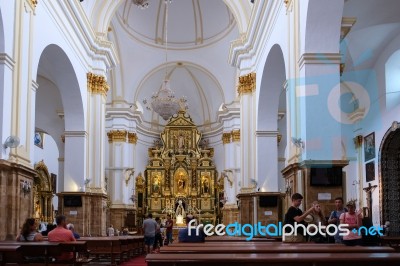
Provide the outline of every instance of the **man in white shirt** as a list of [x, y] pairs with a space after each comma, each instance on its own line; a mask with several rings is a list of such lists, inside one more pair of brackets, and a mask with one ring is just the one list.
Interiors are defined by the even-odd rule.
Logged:
[[112, 223], [109, 228], [107, 230], [107, 235], [110, 236], [114, 236], [114, 229]]

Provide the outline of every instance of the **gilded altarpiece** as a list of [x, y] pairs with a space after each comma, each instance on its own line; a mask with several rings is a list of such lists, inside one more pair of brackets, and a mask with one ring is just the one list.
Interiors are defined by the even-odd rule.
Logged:
[[215, 223], [216, 219], [219, 215], [219, 200], [220, 186], [217, 186], [217, 174], [215, 166], [212, 160], [214, 153], [213, 148], [208, 148], [206, 144], [200, 145], [202, 135], [198, 130], [189, 115], [182, 111], [170, 119], [164, 130], [160, 135], [160, 140], [156, 141], [154, 147], [150, 148], [148, 152], [149, 158], [149, 163], [146, 168], [145, 177], [145, 194], [143, 198], [143, 205], [145, 213], [152, 213], [154, 217], [160, 217], [170, 214], [175, 221], [175, 224], [181, 225], [185, 224], [183, 218], [188, 214], [192, 214], [198, 217], [203, 223]]

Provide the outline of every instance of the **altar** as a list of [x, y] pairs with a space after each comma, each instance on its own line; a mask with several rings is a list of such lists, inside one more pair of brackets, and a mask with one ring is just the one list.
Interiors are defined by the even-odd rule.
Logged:
[[148, 151], [149, 161], [143, 177], [139, 176], [136, 181], [136, 187], [138, 207], [138, 214], [152, 213], [153, 217], [159, 217], [163, 218], [170, 214], [176, 226], [185, 226], [185, 217], [189, 214], [194, 215], [201, 223], [215, 223], [217, 218], [221, 216], [220, 203], [219, 199], [223, 196], [223, 178], [218, 178], [216, 168], [213, 162], [214, 149], [207, 146], [207, 140], [202, 139], [202, 135], [188, 114], [182, 111], [171, 117], [160, 137]]

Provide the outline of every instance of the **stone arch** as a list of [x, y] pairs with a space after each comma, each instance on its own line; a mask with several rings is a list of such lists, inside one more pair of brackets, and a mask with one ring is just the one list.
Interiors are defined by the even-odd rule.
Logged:
[[45, 48], [41, 54], [39, 62], [37, 75], [46, 78], [55, 84], [59, 90], [64, 111], [65, 131], [85, 131], [84, 114], [84, 109], [83, 98], [74, 68], [69, 58], [62, 48], [54, 44], [50, 44]]
[[[78, 191], [82, 185], [83, 181], [81, 179], [86, 176], [86, 148], [87, 137], [85, 121], [85, 105], [84, 100], [86, 99], [85, 90], [80, 88], [75, 68], [66, 52], [59, 46], [55, 44], [49, 44], [44, 49], [40, 55], [37, 70], [37, 79], [39, 86], [36, 95], [40, 95], [42, 88], [48, 86], [48, 92], [53, 92], [58, 91], [58, 93], [54, 93], [54, 97], [48, 101], [50, 106], [55, 101], [59, 102], [57, 107], [61, 108], [61, 114], [57, 114], [58, 110], [53, 106], [51, 112], [43, 109], [43, 106], [36, 106], [35, 121], [35, 125], [51, 135], [55, 139], [59, 149], [59, 157], [64, 160], [59, 160], [59, 188], [60, 192], [67, 191]], [[61, 136], [64, 133], [65, 146], [61, 141]], [[39, 99], [36, 99], [37, 104]]]
[[258, 95], [257, 110], [257, 134], [256, 138], [257, 146], [257, 155], [256, 164], [258, 183], [262, 191], [279, 191], [278, 180], [278, 161], [277, 163], [278, 153], [277, 141], [278, 133], [278, 111], [280, 106], [280, 102], [283, 101], [282, 105], [286, 110], [286, 99], [283, 90], [283, 85], [286, 79], [285, 63], [283, 53], [279, 44], [274, 44], [270, 50], [266, 60], [262, 74]]
[[383, 224], [387, 221], [390, 221], [390, 235], [399, 235], [400, 229], [400, 209], [399, 205], [400, 193], [400, 122], [394, 121], [390, 129], [388, 129], [383, 138], [379, 150], [379, 172], [380, 196], [381, 224]]
[[333, 1], [325, 0], [309, 0], [308, 3], [305, 27], [304, 44], [304, 53], [339, 53], [341, 23], [343, 14], [344, 0]]

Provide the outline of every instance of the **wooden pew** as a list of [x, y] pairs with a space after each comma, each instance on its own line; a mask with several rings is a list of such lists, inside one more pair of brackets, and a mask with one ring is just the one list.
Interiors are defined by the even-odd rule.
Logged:
[[290, 266], [294, 265], [299, 266], [353, 266], [357, 264], [365, 266], [374, 266], [378, 265], [393, 266], [398, 266], [400, 263], [400, 253], [355, 253], [351, 254], [345, 253], [267, 253], [250, 254], [246, 253], [242, 254], [211, 254], [207, 253], [185, 254], [160, 254], [151, 254], [147, 255], [146, 260], [149, 266], [201, 266], [205, 265], [210, 266], [230, 266], [234, 265], [257, 266], [273, 265], [274, 266]]
[[7, 263], [13, 263], [18, 257], [17, 250], [21, 247], [18, 245], [0, 245], [0, 262], [2, 266], [6, 264]]
[[218, 254], [218, 253], [225, 254], [254, 253], [390, 253], [394, 252], [394, 249], [390, 247], [374, 247], [352, 246], [350, 247], [343, 245], [317, 244], [313, 245], [288, 245], [284, 244], [276, 245], [260, 245], [249, 243], [247, 245], [237, 246], [230, 246], [229, 243], [218, 246], [173, 246], [163, 247], [159, 250], [162, 253], [192, 254], [201, 253], [213, 254], [211, 253]]
[[121, 246], [120, 236], [113, 236], [111, 237], [82, 237], [77, 241], [86, 241], [89, 252], [97, 261], [102, 257], [109, 257], [111, 265], [116, 265], [116, 257], [119, 257], [121, 262], [123, 258], [123, 252]]
[[[9, 263], [18, 263], [18, 265], [28, 265], [32, 266], [37, 265], [48, 265], [55, 264], [60, 265], [64, 264], [71, 265], [82, 265], [90, 262], [90, 260], [84, 259], [77, 259], [77, 252], [87, 252], [86, 242], [47, 242], [49, 241], [31, 242], [3, 241], [5, 242], [0, 242], [0, 247], [7, 246], [5, 245], [19, 247], [17, 251], [12, 260], [8, 259]], [[62, 254], [64, 252], [73, 252], [73, 259], [66, 261], [58, 261], [54, 259]]]
[[385, 236], [380, 238], [381, 244], [381, 245], [385, 246], [385, 245], [389, 246], [393, 248], [398, 252], [400, 252], [400, 237], [395, 237]]

